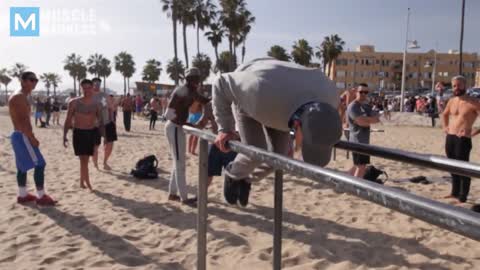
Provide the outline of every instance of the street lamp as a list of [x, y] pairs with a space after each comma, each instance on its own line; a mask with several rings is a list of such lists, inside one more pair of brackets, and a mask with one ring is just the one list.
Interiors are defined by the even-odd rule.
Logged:
[[401, 80], [401, 94], [400, 107], [400, 111], [402, 112], [404, 111], [404, 107], [405, 87], [406, 64], [407, 50], [410, 49], [416, 49], [420, 48], [416, 40], [408, 40], [409, 24], [410, 12], [410, 8], [408, 8], [407, 19], [406, 35], [404, 51], [403, 56], [402, 77]]

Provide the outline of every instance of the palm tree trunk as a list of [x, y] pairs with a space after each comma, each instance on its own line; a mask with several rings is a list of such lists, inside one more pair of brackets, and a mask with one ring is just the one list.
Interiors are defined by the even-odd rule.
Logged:
[[126, 96], [126, 78], [124, 75], [124, 96]]
[[50, 88], [47, 88], [47, 98], [49, 96], [50, 92]]
[[54, 96], [56, 99], [56, 88], [55, 85], [53, 91], [54, 89]]
[[233, 42], [231, 38], [229, 38], [229, 48], [230, 56], [229, 67], [229, 71], [233, 71]]
[[183, 24], [183, 39], [184, 47], [185, 61], [187, 70], [189, 68], [188, 55], [187, 41], [186, 32], [187, 25], [185, 24]]
[[131, 77], [127, 77], [127, 93], [129, 93], [129, 78]]
[[103, 89], [105, 93], [106, 91], [106, 76], [104, 76], [103, 79], [103, 84], [104, 82]]
[[200, 49], [199, 40], [199, 34], [200, 30], [197, 22], [197, 57], [200, 53]]
[[245, 55], [246, 53], [246, 49], [245, 42], [244, 40], [242, 47], [242, 65], [244, 62]]
[[9, 104], [8, 103], [8, 89], [7, 91], [8, 87], [7, 89], [7, 84], [4, 84], [5, 88], [5, 105]]
[[214, 46], [215, 55], [216, 59], [216, 63], [218, 63], [219, 59], [218, 50], [218, 46]]
[[[174, 55], [176, 61], [178, 59], [177, 42], [177, 25], [176, 16], [172, 14], [173, 33], [174, 49]], [[178, 78], [175, 78], [175, 84], [177, 87], [178, 83]]]

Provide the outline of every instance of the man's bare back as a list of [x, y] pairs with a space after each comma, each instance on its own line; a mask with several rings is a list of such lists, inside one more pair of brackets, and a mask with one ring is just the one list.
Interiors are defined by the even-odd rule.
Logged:
[[462, 96], [454, 97], [448, 102], [443, 114], [444, 120], [444, 130], [447, 134], [454, 135], [460, 137], [471, 137], [478, 133], [473, 134], [473, 125], [478, 116], [480, 112], [480, 102], [476, 99], [469, 96], [464, 95]]
[[31, 110], [29, 102], [26, 95], [20, 91], [10, 97], [8, 103], [10, 116], [12, 121], [13, 126], [15, 131], [18, 131], [24, 134], [29, 140], [33, 147], [39, 147], [39, 142], [35, 137], [33, 133], [30, 118]]

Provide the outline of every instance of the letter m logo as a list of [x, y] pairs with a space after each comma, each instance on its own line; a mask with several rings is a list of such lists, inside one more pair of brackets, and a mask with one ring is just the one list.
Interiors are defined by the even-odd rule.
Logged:
[[39, 36], [40, 31], [39, 18], [39, 7], [10, 7], [10, 36]]

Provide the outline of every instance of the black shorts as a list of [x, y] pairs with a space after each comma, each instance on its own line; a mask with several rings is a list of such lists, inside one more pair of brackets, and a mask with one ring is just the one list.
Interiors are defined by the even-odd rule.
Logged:
[[95, 128], [94, 131], [95, 131], [95, 135], [94, 142], [95, 146], [97, 146], [101, 144], [101, 133], [99, 129], [100, 128]]
[[151, 120], [156, 120], [158, 119], [158, 115], [156, 111], [155, 110], [151, 110], [150, 112], [151, 118]]
[[209, 144], [208, 163], [208, 175], [209, 177], [214, 176], [220, 176], [222, 172], [222, 168], [225, 168], [228, 164], [234, 160], [237, 154], [236, 152], [232, 151], [225, 153], [220, 151], [216, 145], [212, 144], [210, 146]]
[[370, 163], [370, 156], [356, 153], [352, 153], [353, 159], [354, 166], [355, 165], [365, 165]]
[[106, 125], [105, 126], [105, 139], [104, 143], [108, 143], [112, 142], [117, 141], [118, 138], [117, 137], [116, 127], [115, 123], [111, 122]]
[[96, 137], [97, 137], [97, 130], [95, 129], [86, 130], [82, 129], [73, 129], [73, 142], [74, 152], [76, 156], [93, 156]]

